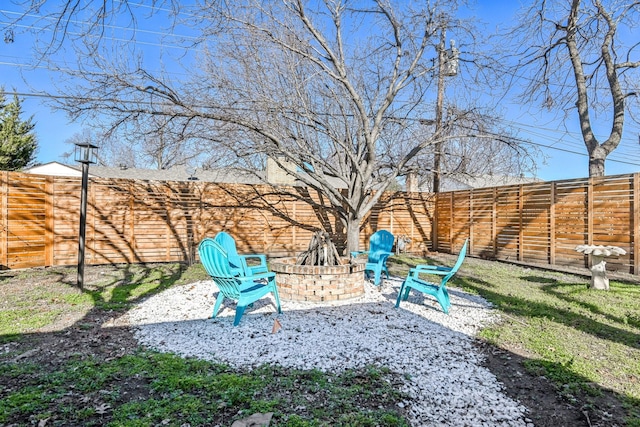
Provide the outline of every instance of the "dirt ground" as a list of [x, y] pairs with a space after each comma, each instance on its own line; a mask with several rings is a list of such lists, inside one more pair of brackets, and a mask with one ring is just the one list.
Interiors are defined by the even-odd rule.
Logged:
[[528, 410], [528, 417], [536, 427], [605, 427], [611, 427], [624, 426], [625, 412], [614, 394], [603, 390], [602, 396], [575, 396], [574, 402], [569, 402], [549, 380], [544, 377], [527, 372], [523, 364], [526, 358], [514, 353], [479, 341], [478, 346], [486, 356], [485, 366], [504, 384], [507, 395], [523, 404]]
[[[545, 378], [528, 372], [523, 365], [526, 358], [506, 349], [500, 349], [486, 343], [477, 341], [478, 349], [486, 355], [485, 364], [504, 385], [507, 395], [520, 402], [528, 409], [528, 417], [536, 427], [568, 427], [623, 426], [624, 412], [619, 402], [613, 395], [604, 391], [602, 396], [577, 396], [575, 401], [569, 402], [561, 395], [553, 384]], [[64, 318], [41, 333], [30, 334], [20, 341], [0, 344], [0, 364], [10, 361], [33, 362], [48, 367], [53, 373], [72, 356], [77, 358], [94, 357], [100, 360], [110, 360], [135, 351], [139, 346], [125, 322], [117, 320], [122, 313], [91, 310], [79, 319], [72, 316]], [[136, 396], [135, 390], [131, 390], [131, 395]], [[6, 354], [13, 354], [12, 358], [7, 358]], [[105, 323], [112, 327], [104, 328]], [[14, 388], [19, 384], [12, 384]]]

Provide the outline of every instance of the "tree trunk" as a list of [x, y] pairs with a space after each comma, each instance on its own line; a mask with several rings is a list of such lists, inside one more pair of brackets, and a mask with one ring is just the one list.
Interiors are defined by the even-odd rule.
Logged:
[[599, 158], [590, 156], [589, 161], [589, 177], [600, 177], [605, 175], [605, 158]]
[[[589, 153], [589, 177], [600, 177], [605, 175], [605, 161], [608, 154], [606, 150], [595, 142], [595, 146], [592, 144], [590, 145], [594, 147]], [[589, 148], [589, 145], [586, 146]]]
[[359, 250], [359, 245], [360, 225], [361, 219], [359, 218], [350, 217], [347, 221], [346, 230], [347, 228], [347, 242], [346, 246], [345, 255], [349, 255], [350, 252]]

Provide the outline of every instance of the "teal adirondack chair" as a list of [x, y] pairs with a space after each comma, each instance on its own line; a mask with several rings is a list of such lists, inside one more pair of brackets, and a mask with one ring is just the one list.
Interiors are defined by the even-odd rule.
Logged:
[[236, 311], [233, 326], [238, 325], [246, 308], [269, 293], [273, 293], [278, 313], [282, 313], [274, 272], [261, 273], [245, 276], [239, 275], [231, 267], [227, 253], [223, 247], [212, 238], [204, 238], [198, 246], [199, 256], [204, 267], [219, 289], [218, 295], [213, 309], [212, 318], [216, 317], [223, 301], [227, 298], [237, 302]]
[[385, 230], [379, 230], [370, 237], [368, 251], [357, 251], [351, 252], [351, 256], [354, 258], [361, 254], [367, 254], [368, 256], [367, 262], [365, 268], [365, 275], [372, 271], [374, 275], [374, 285], [378, 286], [380, 284], [382, 272], [386, 274], [388, 280], [389, 275], [386, 263], [388, 257], [393, 255], [392, 249], [394, 242], [394, 235]]
[[[261, 254], [239, 255], [237, 251], [236, 244], [234, 238], [226, 232], [222, 231], [217, 234], [214, 239], [226, 251], [232, 270], [236, 273], [245, 276], [249, 276], [261, 273], [267, 273], [268, 269], [265, 255]], [[259, 263], [250, 265], [246, 261], [250, 259], [257, 259]]]
[[[468, 239], [466, 239], [464, 244], [453, 267], [428, 265], [419, 265], [410, 270], [400, 289], [395, 307], [398, 308], [402, 299], [406, 302], [411, 289], [428, 294], [436, 298], [444, 312], [448, 314], [451, 305], [446, 285], [449, 280], [454, 276], [462, 264], [467, 251]], [[426, 274], [443, 276], [439, 285], [424, 280], [420, 278], [420, 274]]]

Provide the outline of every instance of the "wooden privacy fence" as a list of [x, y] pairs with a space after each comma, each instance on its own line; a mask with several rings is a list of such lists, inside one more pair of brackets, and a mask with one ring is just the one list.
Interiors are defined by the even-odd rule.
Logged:
[[[442, 193], [435, 198], [429, 193], [386, 193], [363, 224], [360, 243], [363, 248], [372, 232], [383, 228], [411, 239], [410, 252], [423, 255], [431, 248], [457, 253], [466, 237], [470, 238], [469, 254], [474, 256], [536, 264], [586, 266], [587, 259], [574, 248], [580, 244], [620, 245], [628, 255], [608, 259], [609, 268], [636, 274], [640, 271], [640, 174], [633, 174], [488, 188]], [[278, 187], [192, 182], [137, 181], [93, 178], [90, 182], [87, 216], [86, 262], [90, 264], [183, 261], [193, 261], [198, 241], [225, 229], [236, 238], [240, 252], [266, 253], [271, 256], [292, 256], [306, 249], [314, 231], [323, 229], [331, 233], [337, 242], [344, 238], [343, 227], [321, 195], [299, 187], [297, 197], [283, 194]], [[0, 172], [0, 268], [18, 268], [76, 264], [81, 178], [41, 176], [11, 172]], [[304, 199], [314, 201], [314, 208]], [[437, 231], [433, 237], [432, 223]]]
[[576, 246], [582, 244], [611, 245], [621, 247], [627, 251], [627, 255], [607, 259], [608, 270], [637, 274], [640, 270], [640, 174], [635, 174], [539, 183], [441, 193], [437, 196], [435, 226], [438, 231], [434, 247], [444, 251], [455, 250], [460, 247], [466, 237], [470, 237], [470, 254], [491, 259], [510, 260], [533, 264], [547, 264], [565, 266], [588, 266], [586, 257], [574, 250]]
[[[102, 179], [91, 178], [89, 185], [86, 238], [86, 264], [192, 261], [201, 238], [226, 230], [235, 237], [241, 252], [266, 253], [272, 256], [292, 256], [306, 250], [314, 230], [324, 229], [333, 234], [337, 241], [345, 238], [342, 226], [321, 196], [302, 188], [296, 189], [299, 197], [287, 196], [276, 187], [198, 182], [175, 182]], [[20, 268], [77, 264], [77, 259], [81, 178], [43, 176], [10, 172], [0, 172], [0, 268]], [[425, 252], [430, 241], [433, 198], [430, 194], [387, 193], [368, 218], [361, 234], [361, 246], [373, 231], [383, 228], [412, 239], [414, 251]], [[313, 200], [317, 206], [313, 207], [303, 199]]]

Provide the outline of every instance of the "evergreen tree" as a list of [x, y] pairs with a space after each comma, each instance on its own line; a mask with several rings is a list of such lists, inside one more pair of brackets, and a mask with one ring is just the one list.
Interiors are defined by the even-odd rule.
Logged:
[[37, 146], [36, 134], [33, 132], [35, 125], [32, 121], [32, 117], [25, 121], [21, 121], [22, 108], [20, 99], [14, 93], [13, 102], [7, 103], [3, 90], [0, 87], [0, 170], [6, 170], [13, 171], [20, 170], [31, 163], [34, 159]]

